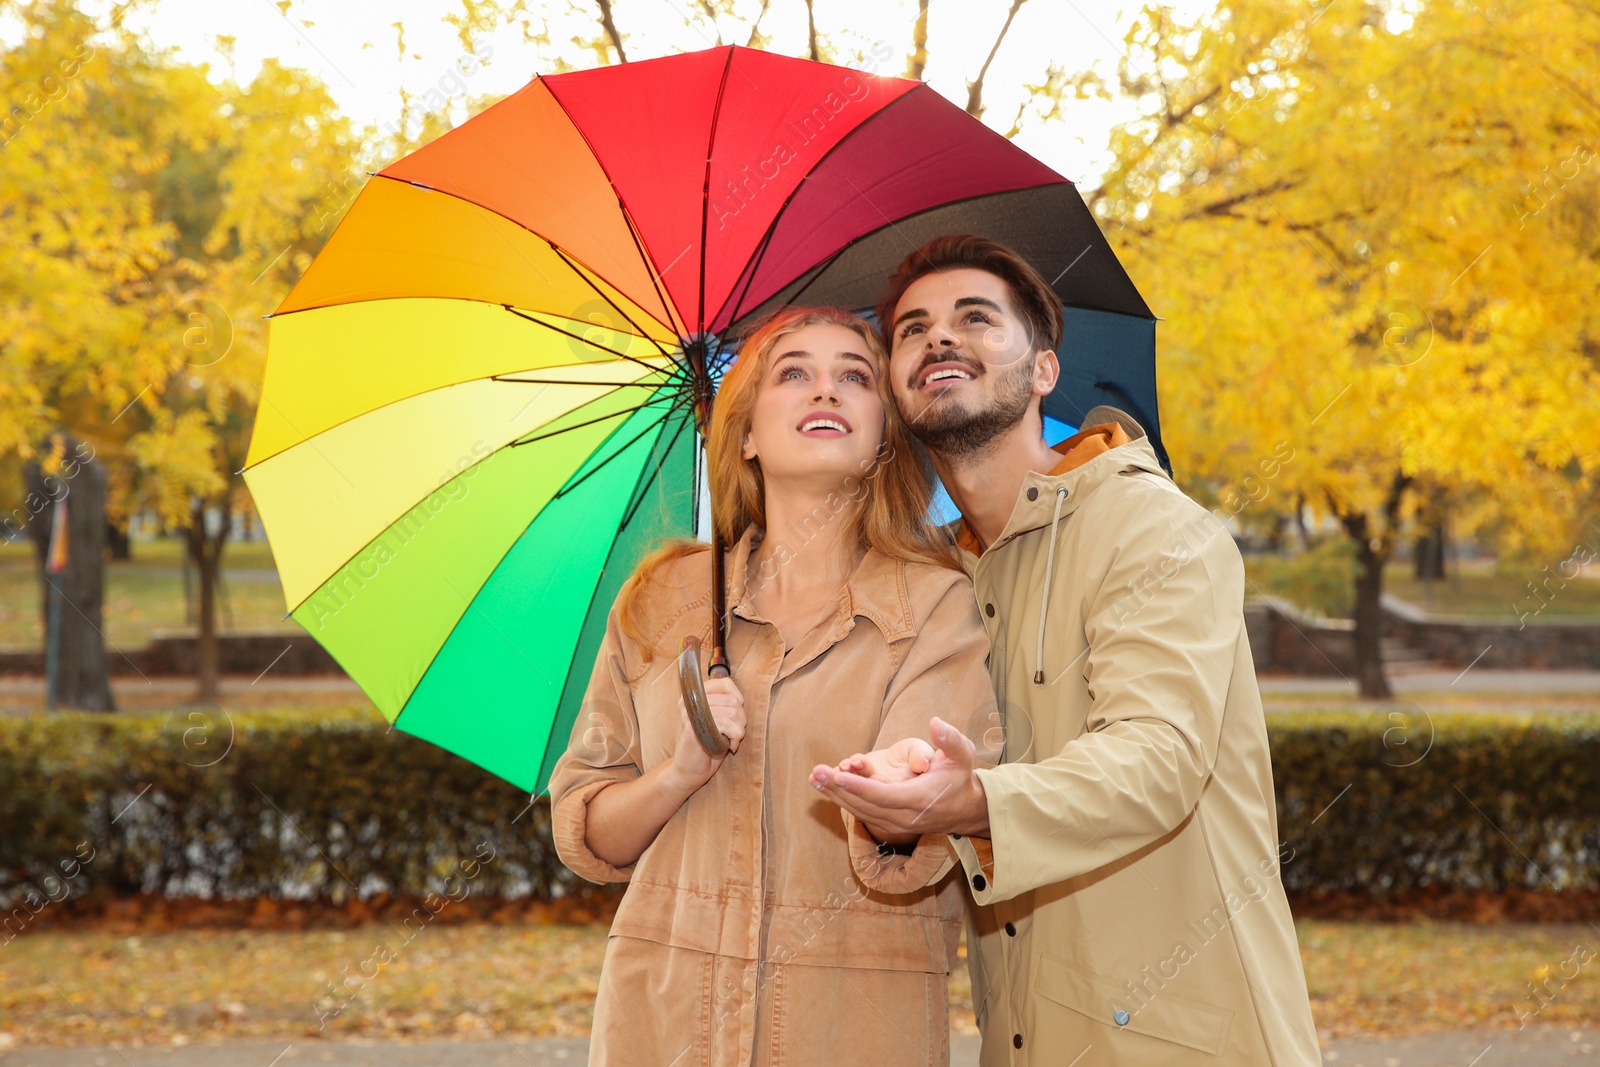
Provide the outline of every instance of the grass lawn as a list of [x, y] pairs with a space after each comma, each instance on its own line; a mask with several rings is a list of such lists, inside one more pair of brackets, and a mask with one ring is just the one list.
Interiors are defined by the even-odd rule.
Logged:
[[[479, 923], [427, 926], [407, 945], [389, 925], [301, 932], [195, 930], [131, 936], [84, 930], [25, 932], [0, 949], [0, 1029], [21, 1046], [99, 1043], [103, 1036], [119, 1044], [184, 1042], [228, 1038], [494, 1036], [470, 999], [501, 1030], [513, 1036], [584, 1036], [588, 1031], [606, 927]], [[1535, 1009], [1527, 984], [1557, 976], [1580, 943], [1600, 950], [1600, 935], [1590, 926], [1526, 925], [1390, 924], [1300, 921], [1298, 929], [1318, 1029], [1332, 1035], [1413, 1033], [1476, 1026], [1515, 1026], [1521, 1013]], [[1587, 1025], [1600, 1015], [1600, 980], [1592, 962], [1563, 986], [1558, 978], [1546, 986], [1554, 996], [1530, 1023]], [[329, 998], [329, 984], [358, 973], [380, 944], [391, 945], [395, 958], [346, 1002]], [[953, 1026], [974, 1032], [964, 967], [952, 978]], [[318, 1017], [338, 1007], [320, 1032]]]
[[[1584, 575], [1562, 582], [1553, 564], [1548, 574], [1535, 568], [1497, 573], [1490, 563], [1472, 562], [1458, 566], [1451, 564], [1447, 578], [1430, 582], [1416, 580], [1411, 563], [1394, 563], [1385, 568], [1384, 592], [1435, 614], [1516, 619], [1521, 611], [1539, 619], [1566, 618], [1600, 619], [1600, 568], [1591, 566]], [[1327, 614], [1346, 612], [1353, 592], [1330, 572], [1313, 582], [1282, 557], [1253, 555], [1245, 557], [1248, 595], [1274, 594]], [[1542, 598], [1534, 596], [1527, 585], [1548, 580], [1548, 587], [1541, 587]], [[1330, 603], [1310, 603], [1318, 594]], [[1340, 609], [1330, 605], [1339, 600], [1346, 605]]]
[[[1452, 577], [1428, 583], [1415, 580], [1413, 567], [1406, 565], [1391, 565], [1385, 571], [1385, 590], [1391, 594], [1434, 613], [1449, 615], [1494, 616], [1516, 619], [1519, 612], [1537, 613], [1539, 619], [1562, 618], [1600, 618], [1600, 581], [1591, 567], [1586, 577], [1578, 577], [1563, 583], [1553, 565], [1548, 573], [1530, 567], [1527, 573], [1497, 574], [1486, 568], [1463, 568], [1459, 578]], [[1542, 600], [1529, 592], [1528, 582], [1538, 582], [1549, 581], [1548, 587], [1541, 587]]]
[[[104, 626], [108, 640], [116, 647], [139, 647], [146, 643], [153, 629], [182, 629], [186, 627], [182, 571], [182, 546], [174, 539], [135, 543], [132, 561], [107, 563]], [[223, 586], [218, 605], [222, 631], [274, 629], [299, 633], [295, 622], [282, 620], [286, 604], [266, 542], [232, 542], [223, 556]], [[39, 585], [30, 542], [0, 542], [0, 646], [39, 647], [44, 641], [39, 611]], [[193, 594], [198, 605], [198, 576], [192, 574]]]

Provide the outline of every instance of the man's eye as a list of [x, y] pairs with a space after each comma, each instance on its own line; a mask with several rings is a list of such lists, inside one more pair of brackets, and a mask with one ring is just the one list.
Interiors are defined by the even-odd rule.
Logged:
[[903, 339], [922, 329], [922, 324], [918, 323], [911, 323], [904, 326], [901, 331], [900, 336]]
[[968, 313], [967, 318], [967, 322], [976, 321], [982, 322], [987, 324], [991, 322], [989, 316], [983, 312], [974, 310]]

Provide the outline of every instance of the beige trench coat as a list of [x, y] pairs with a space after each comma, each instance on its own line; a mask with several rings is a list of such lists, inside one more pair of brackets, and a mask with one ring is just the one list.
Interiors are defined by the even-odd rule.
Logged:
[[[590, 1063], [625, 1067], [770, 1064], [942, 1065], [948, 1063], [947, 977], [956, 956], [965, 896], [946, 837], [925, 836], [910, 854], [881, 856], [869, 834], [807, 783], [811, 769], [912, 736], [926, 737], [928, 720], [936, 714], [999, 743], [998, 716], [985, 664], [988, 646], [967, 577], [957, 570], [902, 563], [870, 550], [841, 591], [837, 611], [786, 652], [778, 629], [760, 618], [746, 598], [746, 568], [754, 531], [728, 552], [731, 675], [744, 696], [748, 727], [741, 746], [679, 810], [634, 865], [617, 869], [586, 846], [586, 805], [598, 791], [667, 760], [680, 730], [675, 655], [684, 634], [710, 640], [710, 556], [704, 552], [678, 561], [655, 582], [644, 605], [659, 653], [648, 663], [638, 643], [620, 633], [613, 611], [583, 707], [550, 784], [555, 845], [564, 863], [587, 880], [629, 882], [611, 930], [597, 994]], [[868, 871], [876, 889], [867, 890], [852, 865]]]
[[[954, 841], [977, 905], [969, 929], [969, 957], [985, 1067], [1005, 1065], [1293, 1065], [1321, 1063], [1296, 936], [1279, 873], [1280, 848], [1264, 716], [1243, 623], [1244, 567], [1233, 541], [1215, 517], [1182, 494], [1161, 469], [1147, 439], [1112, 448], [1064, 474], [1029, 474], [1001, 537], [980, 556], [963, 551], [993, 647], [990, 667], [1006, 726], [1003, 765], [978, 771], [988, 799], [991, 839]], [[992, 868], [979, 853], [992, 841]]]

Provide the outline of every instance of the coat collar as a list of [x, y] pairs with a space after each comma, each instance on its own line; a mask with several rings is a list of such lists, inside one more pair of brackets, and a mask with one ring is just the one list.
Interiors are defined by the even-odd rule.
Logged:
[[[1108, 450], [1085, 463], [1061, 474], [1030, 471], [1025, 477], [1012, 512], [1001, 534], [988, 550], [1000, 547], [1024, 534], [1050, 525], [1054, 515], [1058, 489], [1066, 489], [1067, 495], [1061, 509], [1062, 518], [1070, 515], [1103, 483], [1124, 471], [1139, 470], [1168, 478], [1146, 436]], [[972, 540], [963, 527], [958, 539], [964, 555], [978, 558], [972, 550]]]
[[[852, 628], [856, 617], [867, 618], [880, 628], [888, 642], [913, 636], [915, 632], [904, 563], [870, 546], [841, 590], [838, 610], [829, 629], [831, 640], [837, 640]], [[728, 551], [726, 566], [729, 612], [751, 621], [765, 622], [754, 609], [746, 579], [750, 555], [765, 533], [752, 524]], [[781, 538], [766, 565], [770, 567], [783, 565], [791, 555]]]

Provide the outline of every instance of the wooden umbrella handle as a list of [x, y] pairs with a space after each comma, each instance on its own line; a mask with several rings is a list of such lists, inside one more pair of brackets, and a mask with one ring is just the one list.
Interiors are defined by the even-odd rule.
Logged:
[[[702, 678], [699, 653], [700, 643], [695, 636], [685, 636], [678, 660], [680, 690], [696, 737], [703, 750], [711, 757], [725, 756], [730, 750], [729, 742], [717, 727], [709, 705]], [[711, 669], [726, 677], [727, 668], [717, 664]]]

